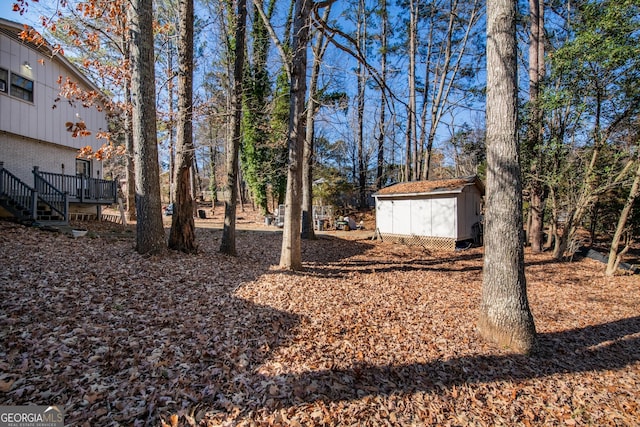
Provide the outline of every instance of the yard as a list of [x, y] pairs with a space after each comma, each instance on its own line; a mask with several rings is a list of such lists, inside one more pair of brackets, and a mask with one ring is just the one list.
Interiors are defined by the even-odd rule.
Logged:
[[603, 277], [603, 265], [587, 258], [558, 264], [548, 254], [526, 255], [529, 298], [539, 334], [540, 351], [532, 357], [519, 356], [481, 341], [474, 330], [481, 285], [482, 249], [445, 253], [369, 240], [366, 233], [331, 232], [303, 245], [304, 273], [289, 273], [276, 270], [282, 234], [266, 226], [238, 230], [238, 258], [218, 254], [221, 232], [212, 220], [198, 221], [199, 254], [192, 256], [171, 252], [159, 257], [143, 257], [133, 252], [133, 232], [115, 224], [87, 223], [89, 234], [81, 239], [0, 221], [0, 400], [4, 405], [57, 404], [66, 408], [65, 424], [77, 426], [160, 425], [173, 419], [180, 425], [373, 425], [640, 425], [640, 276]]

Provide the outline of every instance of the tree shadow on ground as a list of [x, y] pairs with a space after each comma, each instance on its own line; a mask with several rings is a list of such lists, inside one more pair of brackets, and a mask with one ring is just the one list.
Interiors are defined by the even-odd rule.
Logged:
[[[539, 350], [532, 356], [509, 354], [467, 356], [449, 359], [436, 359], [421, 363], [389, 365], [374, 365], [353, 360], [349, 368], [335, 368], [288, 373], [286, 365], [275, 369], [269, 361], [276, 349], [272, 347], [269, 352], [261, 354], [253, 345], [250, 351], [258, 355], [246, 369], [218, 371], [213, 393], [206, 392], [199, 404], [214, 411], [251, 413], [260, 410], [271, 410], [308, 403], [350, 401], [369, 396], [383, 396], [421, 392], [437, 393], [456, 386], [468, 384], [481, 384], [504, 381], [522, 381], [546, 377], [558, 374], [621, 369], [640, 360], [640, 317], [632, 317], [599, 325], [553, 333], [539, 334]], [[366, 254], [375, 244], [371, 242], [345, 240], [334, 237], [324, 237], [315, 241], [303, 241], [303, 258], [305, 270], [294, 274], [338, 278], [357, 272], [402, 271], [480, 272], [482, 251], [456, 253], [447, 258], [415, 259], [388, 261], [377, 259], [352, 259]], [[296, 340], [297, 328], [306, 319], [291, 317], [285, 312], [270, 311], [267, 307], [254, 306], [258, 311], [258, 317], [265, 317], [267, 323], [274, 316], [284, 316], [287, 326], [281, 329], [279, 339], [271, 342], [284, 349], [288, 340]], [[526, 266], [554, 264], [555, 260], [533, 260]], [[240, 312], [239, 316], [253, 316], [250, 306]], [[252, 341], [261, 335], [251, 330]], [[467, 264], [458, 268], [455, 263]]]
[[[0, 233], [7, 238], [0, 241], [0, 253], [6, 262], [0, 270], [0, 386], [0, 400], [9, 405], [38, 404], [42, 405], [59, 404], [64, 407], [66, 423], [72, 425], [159, 425], [160, 414], [174, 413], [184, 407], [213, 400], [225, 409], [246, 394], [247, 380], [257, 378], [253, 372], [269, 358], [273, 351], [287, 345], [303, 319], [297, 314], [258, 304], [236, 296], [236, 290], [245, 282], [254, 280], [268, 270], [274, 258], [272, 254], [276, 244], [267, 239], [260, 245], [263, 255], [251, 247], [256, 235], [239, 234], [237, 243], [241, 250], [252, 250], [245, 258], [219, 255], [217, 233], [199, 232], [201, 251], [195, 256], [170, 251], [160, 256], [143, 257], [134, 253], [130, 242], [98, 238], [84, 242], [80, 251], [77, 241], [60, 234], [47, 233], [18, 226], [0, 224]], [[254, 392], [258, 396], [263, 390], [258, 387]]]
[[[319, 235], [316, 239], [310, 240], [302, 240], [302, 257], [304, 264], [318, 265], [329, 265], [335, 263], [344, 263], [350, 258], [358, 256], [363, 254], [375, 247], [375, 243], [371, 241], [361, 240], [350, 240], [328, 235]], [[307, 265], [304, 271], [308, 271]]]
[[[367, 396], [386, 396], [396, 393], [437, 392], [464, 384], [481, 384], [505, 381], [522, 381], [552, 376], [558, 374], [621, 369], [640, 360], [640, 315], [598, 325], [552, 333], [538, 334], [539, 350], [531, 356], [512, 354], [466, 356], [457, 358], [432, 360], [424, 363], [389, 365], [373, 365], [354, 360], [349, 368], [324, 369], [297, 373], [276, 372], [262, 373], [259, 367], [248, 375], [244, 395], [253, 397], [237, 402], [242, 411], [269, 410], [320, 401], [327, 402], [351, 401]], [[457, 253], [448, 258], [412, 259], [405, 261], [386, 261], [351, 258], [367, 253], [374, 243], [356, 242], [329, 237], [325, 242], [304, 243], [308, 249], [305, 265], [305, 271], [296, 274], [308, 274], [326, 277], [342, 277], [359, 271], [373, 273], [377, 271], [428, 270], [464, 272], [469, 271], [477, 272], [482, 268], [476, 265], [482, 258], [482, 252]], [[218, 398], [209, 401], [213, 409], [228, 410], [233, 397], [221, 389]], [[537, 260], [526, 263], [528, 266], [554, 264], [559, 261]], [[288, 330], [289, 339], [295, 340], [296, 324]], [[459, 268], [446, 266], [457, 263], [470, 264]], [[267, 384], [259, 389], [251, 388], [250, 384]], [[277, 394], [270, 393], [270, 385], [277, 386]], [[337, 245], [342, 250], [328, 251]], [[293, 323], [306, 321], [300, 318]], [[264, 360], [269, 360], [270, 355], [265, 355]]]
[[[391, 272], [409, 272], [413, 271], [454, 273], [469, 272], [480, 272], [483, 268], [482, 261], [484, 253], [478, 250], [474, 252], [431, 253], [426, 251], [422, 259], [416, 256], [393, 260], [377, 259], [360, 260], [348, 259], [353, 256], [362, 254], [372, 247], [372, 244], [361, 244], [353, 247], [353, 255], [342, 257], [323, 257], [319, 260], [312, 259], [305, 262], [304, 272], [322, 277], [342, 277], [354, 272], [386, 273]], [[550, 266], [565, 263], [566, 261], [551, 259], [525, 260], [525, 268], [536, 266]], [[480, 261], [476, 264], [468, 265], [474, 261]]]
[[457, 268], [455, 263], [478, 260], [482, 258], [482, 253], [454, 253], [443, 256], [435, 257], [430, 254], [425, 254], [424, 258], [419, 258], [413, 257], [404, 259], [388, 260], [379, 258], [364, 260], [342, 259], [331, 261], [324, 260], [305, 263], [305, 267], [304, 272], [316, 275], [322, 277], [340, 277], [345, 276], [354, 272], [373, 273], [402, 272], [418, 271], [453, 272], [457, 273], [462, 272], [482, 271], [482, 265], [463, 265]]
[[372, 395], [389, 395], [393, 393], [436, 392], [442, 389], [465, 384], [488, 383], [508, 380], [517, 381], [546, 377], [556, 374], [620, 369], [640, 360], [640, 317], [633, 317], [604, 324], [560, 332], [539, 335], [540, 350], [532, 356], [508, 355], [463, 357], [445, 360], [437, 360], [421, 364], [385, 366], [374, 366], [363, 363], [355, 363], [349, 369], [332, 369], [284, 375], [281, 380], [292, 396], [283, 404], [292, 405], [307, 402], [322, 401], [326, 402], [349, 401]]
[[[277, 257], [278, 239], [259, 239], [260, 247], [243, 258], [229, 258], [218, 254], [216, 234], [203, 234], [202, 251], [194, 257], [172, 252], [164, 257], [140, 257], [133, 254], [130, 242], [87, 241], [80, 253], [77, 242], [64, 236], [36, 233], [16, 226], [4, 229], [0, 249], [6, 261], [0, 274], [0, 298], [3, 302], [0, 318], [0, 370], [3, 402], [10, 405], [63, 403], [66, 422], [73, 425], [158, 425], [160, 414], [170, 414], [194, 406], [231, 413], [290, 406], [305, 402], [354, 400], [364, 396], [420, 391], [433, 392], [460, 384], [539, 378], [553, 374], [618, 369], [640, 360], [640, 316], [580, 329], [540, 335], [541, 351], [532, 357], [512, 355], [481, 355], [403, 365], [378, 366], [354, 361], [350, 367], [290, 373], [289, 367], [267, 363], [297, 338], [307, 319], [292, 312], [263, 305], [236, 296], [238, 287], [263, 275]], [[371, 244], [339, 240], [306, 245], [308, 259], [317, 254], [316, 262], [337, 263], [365, 253]], [[241, 233], [238, 239], [239, 250], [247, 252], [256, 244], [256, 234]]]

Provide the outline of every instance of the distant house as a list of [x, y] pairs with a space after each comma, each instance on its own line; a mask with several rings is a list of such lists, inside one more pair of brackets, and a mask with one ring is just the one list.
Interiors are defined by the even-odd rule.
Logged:
[[384, 239], [397, 241], [409, 244], [418, 244], [437, 249], [454, 250], [457, 242], [472, 240], [479, 244], [482, 238], [481, 213], [481, 204], [484, 193], [484, 187], [477, 177], [467, 177], [463, 178], [400, 183], [382, 189], [373, 195], [376, 202], [376, 221], [377, 233]]
[[[60, 54], [53, 54], [50, 46], [45, 43], [40, 46], [21, 40], [18, 34], [25, 29], [22, 24], [0, 18], [0, 216], [14, 216], [23, 221], [67, 221], [75, 213], [99, 213], [99, 206], [115, 202], [116, 188], [115, 181], [103, 180], [102, 163], [96, 160], [77, 158], [79, 148], [89, 145], [96, 151], [104, 142], [97, 138], [98, 132], [107, 130], [107, 114], [95, 108], [85, 108], [79, 103], [73, 104], [64, 99], [56, 103], [60, 90], [58, 80], [68, 78], [81, 88], [101, 93], [99, 89], [70, 62]], [[82, 123], [92, 135], [74, 138], [68, 128], [68, 124]]]

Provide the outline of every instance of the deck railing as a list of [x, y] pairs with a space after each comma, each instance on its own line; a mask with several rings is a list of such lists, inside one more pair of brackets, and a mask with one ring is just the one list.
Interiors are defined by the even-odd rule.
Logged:
[[68, 219], [68, 207], [69, 197], [65, 192], [61, 191], [37, 173], [37, 168], [34, 168], [34, 184], [35, 190], [39, 197], [48, 204], [52, 211], [54, 211], [61, 215], [66, 222]]
[[37, 167], [34, 167], [34, 176], [36, 180], [39, 178], [47, 182], [53, 187], [64, 193], [68, 193], [70, 202], [92, 203], [107, 204], [116, 203], [117, 199], [117, 184], [115, 180], [107, 180], [92, 178], [82, 175], [66, 175], [39, 171]]
[[15, 209], [22, 211], [27, 211], [34, 219], [36, 215], [36, 205], [35, 198], [37, 197], [35, 191], [3, 167], [3, 163], [0, 161], [0, 196], [9, 198], [16, 203]]
[[14, 215], [22, 219], [39, 220], [39, 209], [51, 212], [47, 215], [59, 215], [65, 222], [68, 221], [68, 200], [67, 195], [58, 191], [49, 184], [45, 182], [36, 179], [36, 189], [31, 188], [18, 178], [5, 169], [3, 162], [0, 162], [0, 196], [5, 197], [13, 203], [7, 205]]

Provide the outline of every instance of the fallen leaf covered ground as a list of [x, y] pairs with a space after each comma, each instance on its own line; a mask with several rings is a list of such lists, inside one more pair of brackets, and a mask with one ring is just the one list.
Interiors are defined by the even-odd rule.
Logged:
[[540, 352], [527, 358], [481, 341], [475, 330], [482, 271], [482, 249], [445, 253], [369, 240], [364, 233], [326, 233], [317, 240], [303, 242], [304, 271], [295, 274], [276, 269], [282, 235], [273, 228], [237, 231], [238, 258], [219, 254], [220, 229], [198, 228], [199, 254], [189, 255], [173, 252], [146, 258], [133, 252], [133, 231], [116, 225], [88, 222], [89, 234], [81, 239], [0, 221], [0, 405], [57, 404], [64, 407], [66, 424], [75, 426], [160, 425], [271, 425], [402, 426], [441, 425], [640, 425], [640, 276], [604, 277], [602, 264], [589, 259], [555, 263], [548, 254], [526, 254], [528, 293], [539, 336]]

